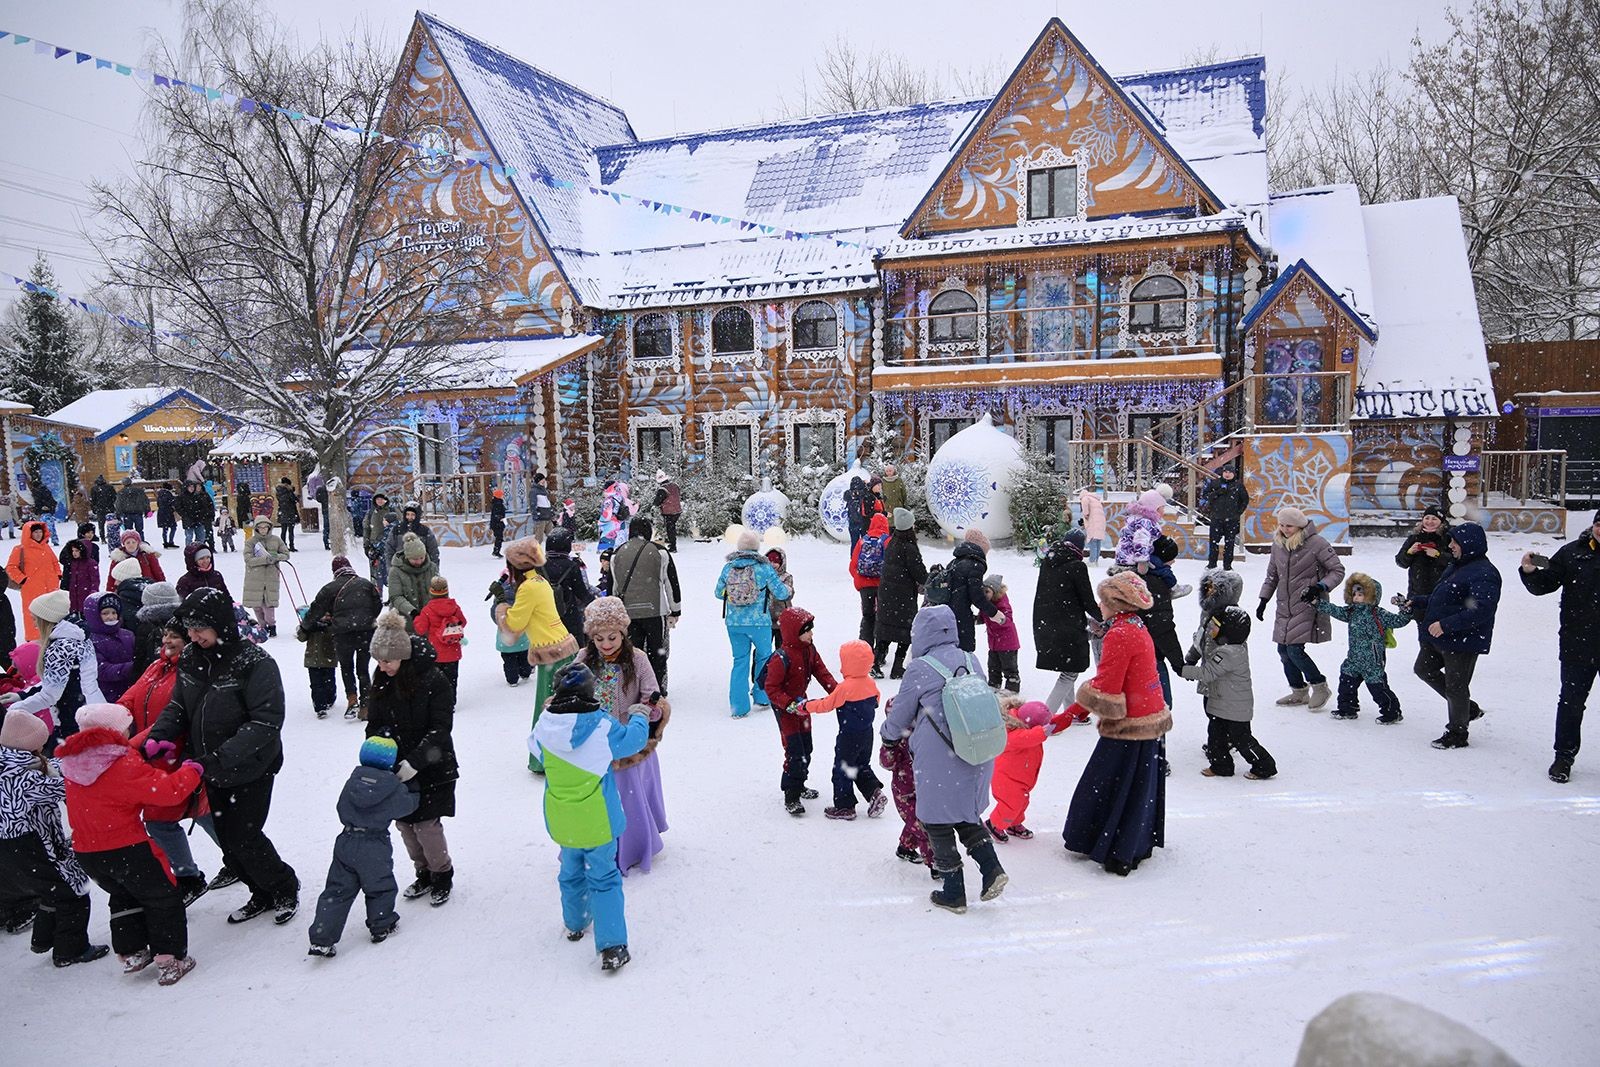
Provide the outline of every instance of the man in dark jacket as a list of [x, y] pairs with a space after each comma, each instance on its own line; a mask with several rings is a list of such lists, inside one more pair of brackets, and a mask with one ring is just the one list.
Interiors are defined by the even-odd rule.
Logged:
[[1561, 589], [1559, 635], [1560, 689], [1556, 711], [1555, 758], [1548, 773], [1552, 782], [1567, 783], [1580, 745], [1581, 726], [1587, 701], [1600, 668], [1600, 512], [1596, 513], [1589, 531], [1557, 551], [1544, 566], [1539, 566], [1531, 553], [1524, 555], [1518, 573], [1525, 588], [1535, 595], [1546, 595]]
[[288, 477], [284, 475], [275, 489], [275, 498], [280, 536], [291, 552], [297, 550], [295, 546], [295, 530], [299, 523], [299, 515], [297, 495]]
[[495, 558], [502, 558], [502, 550], [506, 526], [506, 518], [507, 512], [503, 488], [497, 488], [492, 491], [489, 513], [489, 524], [490, 530], [494, 537], [494, 544], [491, 555]]
[[669, 553], [675, 553], [677, 548], [676, 538], [678, 522], [682, 512], [681, 487], [662, 470], [657, 469], [656, 473], [657, 489], [653, 503], [663, 517], [667, 542], [666, 549]]
[[653, 524], [647, 516], [636, 516], [629, 524], [629, 539], [616, 549], [611, 561], [612, 595], [623, 600], [631, 619], [629, 635], [635, 646], [647, 654], [664, 696], [667, 691], [668, 630], [681, 615], [681, 593], [675, 564], [671, 556], [652, 541]]
[[333, 636], [335, 651], [347, 700], [345, 719], [356, 719], [359, 706], [366, 701], [371, 679], [369, 663], [369, 647], [382, 606], [382, 595], [374, 583], [358, 575], [347, 557], [336, 555], [332, 561], [333, 579], [321, 588], [311, 601], [301, 626], [308, 631], [325, 630]]
[[1208, 568], [1216, 569], [1220, 546], [1224, 570], [1230, 570], [1242, 517], [1249, 503], [1249, 495], [1242, 482], [1238, 480], [1234, 464], [1230, 462], [1218, 471], [1218, 477], [1206, 485], [1202, 505], [1209, 520], [1209, 541]]
[[948, 603], [955, 615], [959, 647], [968, 652], [975, 652], [975, 610], [985, 618], [994, 618], [1003, 623], [1004, 617], [983, 592], [982, 582], [987, 570], [986, 555], [990, 545], [987, 537], [980, 530], [970, 529], [965, 533], [963, 542], [954, 550], [952, 563], [947, 567], [950, 595]]
[[174, 483], [166, 482], [156, 491], [156, 516], [158, 527], [161, 531], [163, 547], [170, 548], [176, 547], [176, 533], [179, 523], [176, 506], [177, 502], [177, 495], [174, 491]]
[[97, 475], [90, 491], [90, 499], [91, 511], [96, 522], [100, 539], [104, 541], [106, 533], [105, 526], [107, 517], [116, 510], [117, 491], [108, 483], [103, 475]]
[[248, 482], [241, 480], [235, 484], [234, 507], [236, 525], [242, 530], [248, 530], [251, 524], [253, 495], [252, 488]]
[[135, 529], [142, 535], [144, 531], [144, 519], [149, 509], [149, 500], [144, 490], [134, 486], [132, 477], [124, 477], [115, 499], [115, 507], [122, 529]]
[[324, 550], [331, 549], [331, 531], [328, 489], [326, 483], [322, 482], [315, 490], [314, 496], [319, 508], [319, 519]]
[[390, 532], [388, 538], [385, 559], [390, 559], [401, 551], [402, 543], [406, 533], [415, 533], [424, 543], [429, 558], [436, 566], [439, 562], [439, 547], [436, 537], [421, 519], [421, 504], [416, 501], [407, 501], [403, 506], [401, 520]]
[[530, 508], [534, 524], [533, 536], [542, 542], [548, 535], [555, 519], [555, 510], [552, 499], [553, 485], [545, 473], [539, 472], [534, 475], [531, 493]]
[[571, 556], [572, 540], [571, 533], [561, 527], [550, 531], [545, 543], [546, 561], [541, 570], [552, 589], [557, 609], [563, 624], [574, 637], [584, 634], [584, 611], [596, 596], [589, 584], [585, 567], [581, 559]]
[[871, 495], [864, 478], [857, 476], [852, 478], [850, 486], [844, 493], [847, 527], [853, 552], [857, 543], [865, 534], [870, 518], [870, 506], [868, 502]]
[[264, 830], [270, 807], [274, 778], [283, 763], [281, 733], [286, 704], [277, 663], [256, 645], [242, 639], [236, 625], [233, 602], [218, 590], [201, 588], [183, 601], [176, 616], [188, 630], [190, 641], [179, 658], [179, 675], [170, 703], [149, 732], [145, 750], [148, 757], [172, 751], [163, 745], [186, 741], [186, 752], [204, 766], [204, 783], [225, 865], [250, 887], [251, 899], [227, 917], [230, 923], [242, 923], [272, 909], [278, 926], [291, 922], [297, 909], [299, 884], [294, 869], [280, 857]]
[[1421, 621], [1420, 643], [1422, 648], [1416, 663], [1416, 675], [1447, 701], [1449, 718], [1446, 732], [1432, 743], [1434, 748], [1448, 749], [1468, 747], [1468, 723], [1482, 716], [1483, 710], [1470, 697], [1470, 684], [1478, 657], [1489, 652], [1502, 583], [1500, 573], [1487, 558], [1487, 537], [1481, 526], [1467, 522], [1454, 529], [1449, 547], [1454, 559], [1431, 594], [1407, 601], [1409, 611]]
[[196, 482], [187, 482], [178, 497], [175, 505], [184, 534], [185, 547], [197, 543], [206, 544], [209, 534], [210, 522], [214, 514], [209, 497]]

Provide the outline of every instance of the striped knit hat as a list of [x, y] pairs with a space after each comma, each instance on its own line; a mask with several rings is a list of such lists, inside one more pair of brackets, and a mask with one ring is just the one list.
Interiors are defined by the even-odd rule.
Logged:
[[382, 736], [372, 736], [363, 742], [360, 749], [360, 762], [362, 766], [388, 770], [392, 770], [396, 765], [398, 758], [398, 747], [396, 741], [391, 738]]

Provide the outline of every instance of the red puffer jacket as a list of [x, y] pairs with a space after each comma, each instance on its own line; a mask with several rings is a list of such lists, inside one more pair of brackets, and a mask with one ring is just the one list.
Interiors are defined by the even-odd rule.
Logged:
[[1104, 639], [1099, 665], [1094, 678], [1080, 685], [1072, 710], [1076, 715], [1086, 711], [1097, 715], [1100, 736], [1112, 739], [1140, 741], [1158, 739], [1171, 729], [1172, 719], [1161, 690], [1153, 641], [1142, 619], [1136, 614], [1122, 613], [1115, 616]]
[[200, 783], [201, 775], [191, 766], [168, 774], [146, 763], [121, 733], [98, 727], [76, 733], [61, 744], [56, 751], [66, 783], [66, 804], [73, 831], [73, 849], [78, 852], [104, 852], [149, 841], [141, 815], [148, 806], [173, 806], [184, 802]]
[[785, 709], [804, 698], [810, 679], [814, 678], [831, 694], [838, 684], [812, 643], [801, 640], [802, 631], [809, 630], [814, 621], [811, 613], [799, 608], [788, 608], [780, 615], [779, 624], [783, 657], [773, 656], [768, 661], [764, 689], [769, 698], [771, 706], [778, 714], [781, 736], [786, 738], [792, 734], [811, 731], [810, 715], [790, 714]]
[[[159, 656], [117, 701], [132, 714], [134, 734], [130, 743], [136, 751], [141, 751], [149, 730], [169, 703], [177, 681], [177, 661]], [[143, 815], [147, 821], [168, 822], [209, 814], [210, 810], [205, 791], [201, 789], [188, 799], [170, 807], [148, 806]], [[177, 770], [184, 759], [185, 739], [178, 739], [175, 753], [152, 762], [154, 766], [169, 773]]]

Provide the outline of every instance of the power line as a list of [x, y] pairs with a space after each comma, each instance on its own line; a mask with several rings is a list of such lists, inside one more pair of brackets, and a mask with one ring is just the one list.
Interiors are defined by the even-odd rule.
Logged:
[[19, 97], [5, 93], [0, 93], [0, 97], [47, 112], [92, 126], [118, 135], [119, 139], [130, 140], [136, 139], [136, 135], [129, 131], [119, 130], [67, 112], [56, 109]]
[[95, 205], [88, 200], [49, 190], [21, 181], [0, 175], [0, 185], [14, 190], [67, 204], [94, 209]]
[[47, 231], [67, 237], [75, 239], [88, 246], [93, 248], [93, 242], [88, 240], [80, 231], [52, 225], [5, 214], [0, 214], [0, 222], [5, 222], [27, 228]]
[[79, 179], [20, 162], [6, 160], [0, 162], [0, 168], [7, 168], [24, 170], [55, 179], [72, 183], [86, 189], [90, 188], [90, 184]]

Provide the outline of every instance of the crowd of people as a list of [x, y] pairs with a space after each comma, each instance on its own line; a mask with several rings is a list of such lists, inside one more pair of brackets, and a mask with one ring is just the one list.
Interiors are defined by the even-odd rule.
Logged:
[[[984, 533], [966, 529], [947, 560], [927, 561], [902, 484], [890, 466], [845, 494], [851, 547], [844, 565], [860, 600], [858, 634], [832, 657], [816, 646], [816, 617], [803, 603], [781, 529], [734, 529], [714, 587], [731, 653], [727, 706], [733, 718], [773, 715], [780, 744], [778, 787], [785, 812], [799, 818], [821, 793], [810, 785], [814, 717], [836, 716], [827, 819], [899, 817], [896, 857], [931, 871], [933, 906], [960, 913], [969, 906], [962, 851], [977, 865], [976, 898], [993, 901], [1008, 884], [998, 845], [1032, 838], [1027, 809], [1050, 737], [1093, 721], [1100, 737], [1083, 769], [1061, 832], [1065, 848], [1125, 877], [1162, 847], [1175, 680], [1195, 682], [1207, 723], [1204, 775], [1264, 779], [1280, 769], [1253, 729], [1255, 696], [1248, 651], [1252, 622], [1232, 553], [1248, 497], [1229, 471], [1206, 491], [1212, 565], [1198, 584], [1198, 628], [1184, 641], [1173, 606], [1194, 592], [1172, 572], [1181, 548], [1165, 531], [1168, 497], [1153, 489], [1132, 500], [1115, 531], [1113, 564], [1094, 582], [1107, 524], [1099, 494], [1086, 492], [1039, 546], [1031, 632], [1035, 666], [1050, 676], [1049, 691], [1032, 700], [1021, 694], [1022, 629]], [[214, 565], [216, 515], [202, 512], [188, 486], [156, 511], [167, 550], [184, 530], [183, 573], [171, 584], [131, 512], [118, 526], [102, 589], [99, 522], [84, 522], [58, 554], [44, 522], [25, 523], [5, 575], [20, 591], [25, 632], [19, 646], [8, 600], [0, 617], [0, 704], [0, 919], [63, 967], [116, 954], [129, 975], [153, 967], [164, 985], [191, 971], [185, 908], [205, 893], [242, 881], [250, 895], [227, 921], [295, 920], [302, 882], [266, 834], [287, 699], [279, 662], [267, 653], [295, 533], [268, 514], [249, 515], [238, 598]], [[567, 938], [591, 939], [605, 971], [630, 961], [622, 881], [661, 853], [667, 819], [658, 749], [673, 711], [667, 697], [672, 635], [688, 598], [674, 560], [681, 491], [661, 472], [652, 502], [639, 508], [624, 482], [604, 486], [597, 573], [575, 551], [573, 502], [556, 509], [542, 475], [531, 498], [533, 534], [508, 540], [503, 496], [491, 514], [493, 552], [505, 565], [485, 599], [506, 686], [529, 689], [528, 769], [543, 780], [546, 825], [561, 851], [558, 876]], [[438, 540], [414, 499], [394, 510], [379, 491], [356, 523], [367, 574], [342, 555], [294, 620], [314, 715], [326, 718], [344, 694], [343, 717], [364, 723], [357, 761], [336, 800], [341, 830], [309, 934], [311, 956], [334, 957], [355, 897], [364, 896], [370, 941], [384, 942], [398, 926], [397, 898], [449, 903], [455, 872], [443, 822], [455, 814], [454, 711], [469, 621], [442, 571]], [[1346, 568], [1304, 512], [1279, 507], [1253, 621], [1273, 610], [1272, 638], [1289, 690], [1275, 703], [1357, 719], [1364, 685], [1383, 725], [1404, 718], [1386, 669], [1396, 630], [1418, 624], [1417, 676], [1444, 699], [1446, 725], [1434, 748], [1466, 748], [1471, 722], [1485, 713], [1470, 694], [1476, 662], [1490, 651], [1502, 583], [1481, 528], [1429, 509], [1396, 554], [1407, 588], [1385, 605], [1379, 579]], [[1583, 709], [1600, 663], [1593, 637], [1600, 607], [1600, 514], [1589, 531], [1550, 557], [1524, 556], [1519, 577], [1532, 594], [1561, 593], [1561, 680], [1552, 781], [1567, 782], [1578, 750]], [[1348, 637], [1335, 692], [1314, 656], [1339, 621]], [[88, 942], [90, 884], [110, 897], [111, 946]], [[186, 822], [216, 842], [223, 865], [208, 881], [188, 846]], [[404, 890], [395, 876], [389, 826], [397, 827], [414, 875]], [[91, 497], [117, 515], [128, 487]], [[886, 701], [877, 683], [886, 677], [900, 684]]]

